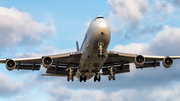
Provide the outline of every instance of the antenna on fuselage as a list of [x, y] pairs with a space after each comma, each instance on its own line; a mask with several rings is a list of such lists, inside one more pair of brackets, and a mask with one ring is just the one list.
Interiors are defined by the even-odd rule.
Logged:
[[78, 41], [76, 41], [76, 48], [78, 52], [79, 50], [79, 48]]

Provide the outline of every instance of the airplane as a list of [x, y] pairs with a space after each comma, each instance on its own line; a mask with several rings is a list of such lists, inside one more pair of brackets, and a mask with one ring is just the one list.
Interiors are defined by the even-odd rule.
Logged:
[[111, 80], [115, 80], [115, 75], [118, 74], [123, 73], [130, 72], [129, 65], [130, 63], [134, 63], [137, 69], [141, 69], [150, 67], [154, 67], [160, 66], [160, 60], [165, 68], [167, 68], [171, 67], [174, 59], [180, 59], [180, 56], [153, 56], [134, 54], [125, 53], [107, 50], [109, 44], [111, 39], [111, 34], [110, 29], [106, 21], [103, 16], [97, 16], [91, 23], [85, 35], [84, 39], [80, 48], [79, 47], [77, 40], [76, 43], [76, 47], [77, 51], [63, 54], [51, 55], [38, 57], [26, 58], [4, 59], [0, 59], [0, 63], [2, 63], [6, 64], [6, 68], [10, 71], [14, 69], [21, 70], [40, 70], [41, 65], [47, 69], [46, 74], [42, 74], [42, 76], [58, 76], [67, 77], [67, 81], [74, 81], [74, 77], [78, 78], [80, 82], [88, 80], [94, 77], [94, 82], [98, 81], [99, 83], [102, 75], [109, 75], [108, 79]]

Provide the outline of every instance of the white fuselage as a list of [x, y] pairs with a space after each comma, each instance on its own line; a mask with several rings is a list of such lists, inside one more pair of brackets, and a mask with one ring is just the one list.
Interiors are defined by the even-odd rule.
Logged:
[[[79, 63], [79, 68], [76, 74], [76, 77], [79, 78], [80, 78], [81, 75], [85, 75], [87, 80], [93, 77], [95, 73], [98, 73], [102, 67], [108, 56], [108, 52], [107, 49], [110, 42], [111, 35], [109, 26], [104, 18], [95, 18], [91, 23], [86, 33], [84, 40], [80, 49], [81, 52], [82, 50], [82, 55], [80, 60]], [[102, 51], [100, 55], [100, 51], [99, 43], [103, 43], [102, 49], [101, 51]]]

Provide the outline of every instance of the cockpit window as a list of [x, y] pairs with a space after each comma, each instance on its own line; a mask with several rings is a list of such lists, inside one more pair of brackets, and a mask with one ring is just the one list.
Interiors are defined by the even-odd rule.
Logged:
[[96, 17], [96, 19], [101, 18], [105, 18], [101, 16], [98, 17]]

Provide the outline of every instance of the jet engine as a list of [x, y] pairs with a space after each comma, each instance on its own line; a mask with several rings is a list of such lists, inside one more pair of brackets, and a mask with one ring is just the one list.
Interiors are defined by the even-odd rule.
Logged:
[[9, 71], [13, 70], [16, 66], [16, 62], [14, 60], [10, 59], [6, 61], [6, 67]]
[[169, 57], [165, 57], [167, 58], [164, 58], [162, 62], [164, 67], [166, 68], [170, 68], [168, 67], [172, 66], [173, 62], [173, 59]]
[[52, 58], [47, 56], [48, 57], [44, 57], [42, 60], [42, 63], [45, 68], [49, 68], [53, 63], [53, 59]]
[[136, 67], [140, 67], [143, 66], [144, 62], [145, 64], [145, 58], [141, 55], [137, 55], [134, 59], [134, 65], [135, 63]]

